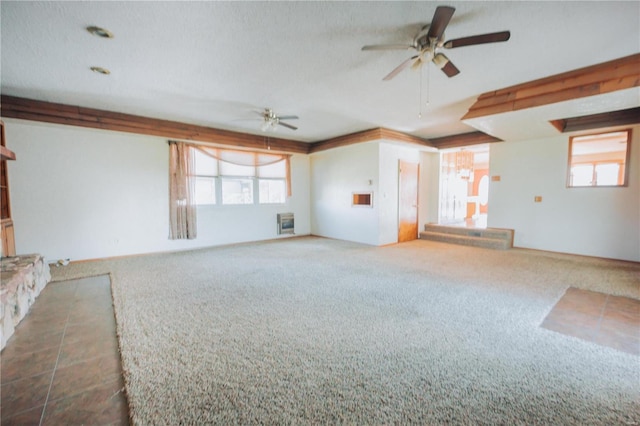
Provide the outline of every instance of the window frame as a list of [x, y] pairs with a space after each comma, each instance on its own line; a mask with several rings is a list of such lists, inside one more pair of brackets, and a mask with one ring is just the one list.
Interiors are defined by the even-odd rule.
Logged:
[[[578, 188], [615, 188], [628, 187], [629, 183], [629, 174], [631, 154], [632, 130], [630, 127], [625, 129], [603, 131], [595, 133], [586, 133], [578, 135], [570, 136], [569, 140], [569, 144], [567, 164], [566, 187], [571, 189]], [[626, 133], [626, 150], [623, 162], [605, 159], [592, 161], [583, 163], [573, 163], [573, 151], [574, 139], [579, 138], [583, 138], [589, 136], [599, 136], [614, 133]], [[576, 186], [572, 184], [572, 167], [580, 164], [591, 165], [594, 177], [596, 166], [603, 164], [617, 164], [624, 169], [621, 184], [611, 185], [596, 185], [598, 184]]]
[[[241, 206], [256, 205], [256, 184], [255, 177], [247, 176], [223, 175], [218, 176], [219, 190], [221, 195], [220, 202], [216, 205], [225, 206]], [[251, 203], [225, 203], [224, 199], [223, 180], [232, 181], [251, 181]]]
[[[202, 178], [213, 179], [215, 198], [215, 203], [196, 203], [196, 207], [227, 206], [235, 207], [240, 206], [260, 206], [258, 205], [272, 206], [285, 205], [288, 199], [287, 190], [287, 176], [281, 177], [260, 177], [260, 166], [253, 166], [254, 172], [254, 176], [249, 176], [231, 175], [223, 174], [223, 170], [225, 161], [217, 158], [215, 158], [217, 174], [209, 173], [191, 174], [194, 179]], [[251, 181], [252, 196], [250, 203], [224, 203], [223, 180], [246, 180]], [[281, 181], [285, 189], [284, 201], [279, 202], [261, 202], [260, 197], [260, 181]], [[280, 162], [284, 162], [284, 167], [286, 171], [286, 165], [288, 160], [282, 159], [271, 164], [276, 164]], [[258, 151], [253, 154], [260, 154]], [[203, 153], [200, 155], [207, 155]], [[197, 156], [195, 159], [197, 163]]]
[[[254, 192], [256, 200], [255, 204], [260, 205], [281, 205], [286, 204], [287, 197], [286, 193], [286, 189], [287, 183], [286, 178], [272, 177], [255, 177], [255, 185]], [[285, 193], [284, 197], [284, 201], [280, 202], [260, 202], [260, 181], [278, 181], [283, 183]]]

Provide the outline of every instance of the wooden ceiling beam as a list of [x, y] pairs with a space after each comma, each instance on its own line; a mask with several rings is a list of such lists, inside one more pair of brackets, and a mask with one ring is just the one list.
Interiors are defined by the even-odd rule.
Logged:
[[378, 128], [371, 129], [362, 131], [325, 140], [312, 143], [310, 145], [309, 153], [313, 153], [334, 148], [351, 145], [353, 144], [367, 142], [381, 139], [381, 129]]
[[410, 135], [400, 132], [384, 128], [380, 129], [383, 139], [384, 139], [409, 143], [430, 147], [434, 147], [431, 140], [429, 140]]
[[563, 73], [494, 91], [481, 94], [462, 120], [515, 111], [590, 96], [608, 93], [640, 86], [640, 53], [603, 63]]
[[502, 142], [502, 140], [482, 132], [478, 131], [461, 134], [448, 136], [439, 138], [431, 139], [430, 140], [434, 147], [440, 149], [460, 147], [489, 143]]
[[90, 108], [34, 100], [2, 95], [0, 99], [1, 111], [3, 117], [123, 132], [156, 136], [171, 139], [202, 142], [248, 149], [269, 149], [273, 151], [306, 154], [353, 144], [379, 140], [399, 141], [428, 147], [445, 148], [495, 142], [501, 140], [480, 132], [474, 132], [429, 140], [384, 128], [375, 128], [313, 143], [254, 135], [179, 122], [151, 118]]
[[576, 117], [553, 120], [549, 122], [560, 131], [564, 133], [569, 132], [597, 129], [619, 126], [640, 124], [640, 107], [628, 109]]
[[310, 147], [309, 153], [313, 153], [334, 148], [365, 142], [381, 140], [387, 140], [403, 142], [415, 144], [423, 146], [434, 147], [429, 140], [410, 135], [400, 132], [384, 128], [374, 128], [330, 139], [312, 143]]
[[0, 100], [1, 115], [5, 117], [67, 125], [163, 137], [173, 139], [204, 142], [251, 149], [268, 149], [282, 152], [307, 154], [309, 150], [309, 143], [292, 140], [255, 135], [172, 121], [164, 120], [108, 111], [1, 95]]

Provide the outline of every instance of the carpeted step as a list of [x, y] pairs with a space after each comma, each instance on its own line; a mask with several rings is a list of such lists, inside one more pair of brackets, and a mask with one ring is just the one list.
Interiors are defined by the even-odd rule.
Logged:
[[506, 240], [502, 239], [477, 237], [477, 236], [460, 235], [451, 233], [445, 233], [426, 231], [422, 231], [420, 234], [420, 239], [436, 241], [470, 246], [487, 248], [504, 250], [510, 248], [511, 244]]
[[451, 226], [431, 224], [426, 224], [424, 231], [433, 232], [468, 236], [472, 236], [486, 238], [502, 239], [512, 241], [513, 239], [513, 229], [493, 228], [471, 228]]
[[509, 229], [493, 228], [471, 228], [430, 224], [425, 224], [425, 231], [420, 233], [420, 238], [424, 239], [472, 246], [499, 249], [507, 249], [513, 247], [513, 230]]

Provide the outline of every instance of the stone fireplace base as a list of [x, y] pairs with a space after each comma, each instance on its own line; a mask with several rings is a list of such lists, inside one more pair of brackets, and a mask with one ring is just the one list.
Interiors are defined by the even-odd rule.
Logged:
[[37, 297], [51, 279], [49, 266], [40, 254], [31, 254], [2, 258], [0, 272], [0, 350], [4, 348], [19, 322], [25, 317]]

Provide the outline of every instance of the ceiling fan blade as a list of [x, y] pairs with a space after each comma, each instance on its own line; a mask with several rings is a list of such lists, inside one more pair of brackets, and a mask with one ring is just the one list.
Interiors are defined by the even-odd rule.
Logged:
[[411, 66], [411, 69], [414, 70], [419, 68], [423, 63], [423, 59], [420, 57], [419, 56]]
[[459, 69], [451, 62], [449, 61], [442, 69], [443, 72], [450, 78], [460, 73]]
[[281, 121], [278, 121], [278, 125], [280, 125], [288, 128], [292, 130], [296, 130], [298, 129], [297, 127]]
[[363, 46], [361, 50], [363, 51], [374, 50], [372, 51], [383, 50], [410, 50], [414, 48], [414, 47], [410, 45], [394, 44], [389, 44], [387, 45], [369, 45]]
[[466, 37], [450, 40], [444, 43], [444, 48], [452, 48], [489, 43], [499, 42], [503, 42], [509, 40], [510, 36], [510, 31], [504, 31], [498, 32], [485, 34]]
[[460, 73], [459, 69], [442, 53], [439, 53], [434, 56], [433, 61], [435, 65], [439, 68], [450, 78]]
[[438, 6], [436, 10], [428, 31], [427, 36], [429, 40], [435, 38], [437, 41], [441, 38], [449, 22], [455, 11], [455, 8], [447, 6]]
[[408, 66], [410, 65], [413, 60], [419, 57], [419, 55], [416, 55], [406, 60], [393, 70], [386, 76], [382, 79], [385, 81], [391, 80], [393, 78]]
[[283, 120], [299, 119], [299, 117], [295, 115], [287, 115], [285, 116], [278, 116], [278, 119]]

